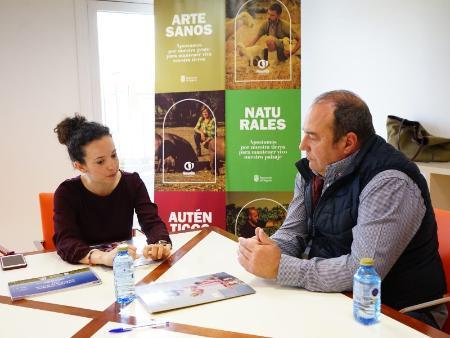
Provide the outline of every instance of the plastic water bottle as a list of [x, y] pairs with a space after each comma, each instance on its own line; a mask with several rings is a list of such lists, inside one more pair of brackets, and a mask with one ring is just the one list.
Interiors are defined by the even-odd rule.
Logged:
[[132, 257], [128, 254], [128, 244], [121, 244], [118, 246], [118, 250], [113, 262], [114, 282], [116, 299], [117, 303], [122, 304], [127, 304], [131, 302], [135, 299], [134, 269], [133, 261]]
[[362, 258], [360, 261], [360, 266], [354, 276], [353, 283], [353, 314], [355, 319], [359, 322], [365, 325], [370, 325], [378, 322], [380, 314], [381, 280], [374, 267], [373, 259], [369, 258]]

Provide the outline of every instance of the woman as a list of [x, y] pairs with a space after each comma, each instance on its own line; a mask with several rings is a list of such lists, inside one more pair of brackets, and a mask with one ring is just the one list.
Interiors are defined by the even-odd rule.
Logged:
[[215, 122], [214, 117], [213, 119], [209, 110], [206, 106], [202, 106], [201, 111], [201, 115], [194, 129], [194, 139], [196, 146], [197, 156], [200, 157], [201, 155], [201, 145], [208, 149], [209, 142], [214, 139], [215, 135]]
[[[119, 170], [119, 164], [113, 140], [108, 128], [95, 122], [88, 122], [84, 117], [77, 115], [75, 117], [67, 118], [60, 122], [54, 130], [60, 143], [66, 145], [73, 165], [81, 174], [60, 184], [54, 195], [54, 215], [55, 233], [53, 238], [57, 251], [61, 258], [71, 263], [112, 265], [117, 249], [110, 250], [94, 248], [96, 244], [123, 241], [131, 238], [134, 211], [136, 213], [140, 224], [149, 244], [144, 247], [143, 254], [146, 258], [159, 259], [165, 258], [170, 254], [171, 242], [165, 225], [157, 214], [157, 206], [150, 201], [145, 185], [137, 173], [129, 173]], [[133, 258], [137, 256], [135, 246], [129, 245], [129, 251]]]

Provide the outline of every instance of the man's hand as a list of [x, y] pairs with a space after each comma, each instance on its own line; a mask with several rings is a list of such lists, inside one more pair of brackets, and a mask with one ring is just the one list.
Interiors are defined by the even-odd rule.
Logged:
[[276, 243], [268, 237], [262, 229], [258, 227], [255, 231], [256, 236], [246, 239], [240, 237], [239, 240], [238, 261], [244, 268], [244, 269], [253, 274], [260, 277], [270, 279], [274, 279], [277, 277], [279, 265], [281, 257], [281, 251]]

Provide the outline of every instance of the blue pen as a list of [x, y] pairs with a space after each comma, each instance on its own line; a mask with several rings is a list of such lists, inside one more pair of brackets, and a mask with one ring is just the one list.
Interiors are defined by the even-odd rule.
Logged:
[[135, 326], [129, 327], [122, 327], [109, 330], [110, 333], [119, 333], [128, 332], [133, 330], [137, 328], [149, 327], [154, 328], [163, 327], [167, 327], [169, 326], [169, 322], [164, 322], [160, 323], [156, 322], [158, 323], [153, 323], [142, 325]]

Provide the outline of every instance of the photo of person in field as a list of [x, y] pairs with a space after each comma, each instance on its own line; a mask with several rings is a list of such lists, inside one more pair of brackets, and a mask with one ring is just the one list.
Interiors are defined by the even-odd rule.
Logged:
[[273, 234], [283, 223], [287, 214], [287, 210], [292, 194], [291, 192], [227, 192], [227, 198], [226, 213], [227, 231], [244, 238], [250, 238], [255, 236], [255, 228], [260, 227], [269, 235]]
[[224, 91], [156, 94], [155, 163], [155, 189], [159, 191], [223, 191], [225, 187], [225, 162]]
[[195, 140], [197, 156], [201, 156], [201, 150], [202, 146], [207, 149], [210, 143], [215, 137], [215, 120], [212, 116], [207, 106], [202, 106], [199, 119], [196, 124], [194, 128], [194, 140]]
[[257, 208], [253, 207], [250, 207], [245, 210], [246, 217], [246, 222], [241, 225], [239, 229], [240, 237], [249, 238], [255, 236], [255, 230], [257, 227], [264, 228], [279, 227], [282, 223], [284, 217], [276, 215], [276, 218], [268, 218], [265, 220], [260, 219], [259, 212]]
[[[282, 9], [281, 4], [276, 2], [271, 4], [267, 11], [267, 20], [260, 25], [258, 32], [254, 38], [248, 43], [246, 47], [253, 47], [262, 36], [266, 36], [265, 43], [267, 47], [264, 50], [264, 59], [267, 60], [268, 56], [268, 52], [276, 51], [277, 61], [281, 62], [285, 61], [299, 50], [300, 46], [300, 38], [295, 31], [291, 31], [291, 27], [288, 21], [281, 19]], [[296, 41], [294, 46], [291, 49], [291, 32], [292, 34], [292, 38]]]
[[300, 49], [301, 45], [300, 32], [300, 0], [228, 0], [227, 5], [226, 42], [226, 88], [233, 89], [246, 88], [250, 89], [279, 88], [300, 88]]

